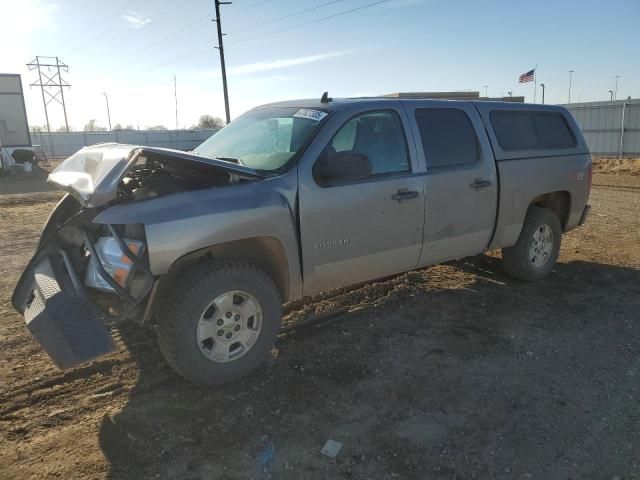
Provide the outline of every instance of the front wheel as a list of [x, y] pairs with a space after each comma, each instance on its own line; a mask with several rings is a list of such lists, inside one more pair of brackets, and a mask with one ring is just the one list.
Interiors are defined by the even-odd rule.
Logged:
[[503, 266], [508, 274], [518, 279], [531, 282], [542, 279], [550, 273], [554, 266], [559, 254], [562, 232], [560, 222], [555, 212], [546, 208], [531, 206], [528, 212], [521, 233], [515, 246], [502, 249]]
[[202, 385], [222, 384], [240, 378], [255, 369], [269, 356], [281, 326], [281, 298], [277, 288], [269, 276], [261, 270], [249, 264], [203, 262], [190, 269], [175, 282], [173, 291], [164, 301], [157, 320], [157, 332], [160, 349], [168, 363], [181, 375], [191, 382]]

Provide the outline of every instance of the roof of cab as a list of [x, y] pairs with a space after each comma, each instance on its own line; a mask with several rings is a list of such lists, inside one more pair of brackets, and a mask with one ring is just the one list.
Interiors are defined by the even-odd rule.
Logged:
[[503, 109], [524, 110], [565, 111], [565, 107], [556, 105], [523, 103], [519, 102], [509, 102], [474, 100], [439, 99], [431, 98], [406, 98], [384, 97], [355, 97], [353, 98], [335, 98], [328, 102], [321, 102], [319, 98], [311, 99], [304, 99], [280, 101], [261, 105], [255, 108], [283, 107], [298, 108], [307, 108], [328, 111], [334, 111], [344, 107], [358, 103], [383, 103], [390, 102], [413, 103], [411, 104], [427, 101], [432, 104], [457, 104], [462, 103], [473, 104], [477, 106], [481, 109], [494, 109], [499, 108]]

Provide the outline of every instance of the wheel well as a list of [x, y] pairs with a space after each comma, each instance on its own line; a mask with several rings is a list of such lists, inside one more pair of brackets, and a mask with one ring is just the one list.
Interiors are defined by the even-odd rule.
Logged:
[[565, 191], [558, 191], [556, 192], [546, 193], [535, 198], [530, 204], [550, 209], [554, 211], [559, 218], [563, 231], [565, 231], [568, 221], [571, 207], [571, 196], [569, 192]]
[[288, 261], [284, 247], [276, 237], [254, 237], [215, 245], [187, 254], [182, 257], [172, 265], [168, 274], [172, 277], [175, 270], [180, 270], [205, 257], [211, 259], [221, 259], [233, 261], [241, 261], [249, 263], [263, 270], [274, 282], [279, 290], [284, 301], [288, 300], [290, 284]]

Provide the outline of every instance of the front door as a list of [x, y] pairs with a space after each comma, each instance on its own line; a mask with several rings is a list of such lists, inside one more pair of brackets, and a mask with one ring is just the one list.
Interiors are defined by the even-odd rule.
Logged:
[[353, 161], [354, 157], [366, 158], [370, 166], [369, 173], [355, 180], [332, 177], [330, 181], [323, 179], [317, 168], [300, 168], [300, 220], [305, 295], [386, 276], [415, 268], [419, 258], [422, 239], [424, 215], [423, 178], [415, 174], [415, 150], [410, 150], [402, 118], [403, 112], [395, 107], [361, 112], [334, 126], [335, 134], [325, 144], [314, 166], [322, 156], [333, 156], [337, 160]]

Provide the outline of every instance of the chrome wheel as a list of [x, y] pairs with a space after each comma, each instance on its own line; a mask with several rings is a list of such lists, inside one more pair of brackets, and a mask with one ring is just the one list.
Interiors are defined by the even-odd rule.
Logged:
[[237, 290], [223, 293], [215, 298], [204, 310], [201, 315], [197, 327], [197, 341], [201, 352], [210, 361], [218, 363], [226, 363], [236, 360], [244, 355], [253, 347], [261, 332], [263, 315], [261, 306], [255, 297], [246, 292]]
[[548, 260], [552, 254], [554, 241], [552, 228], [549, 225], [543, 224], [536, 229], [533, 235], [532, 242], [530, 247], [529, 256], [530, 261], [534, 266], [539, 267], [543, 266]]

